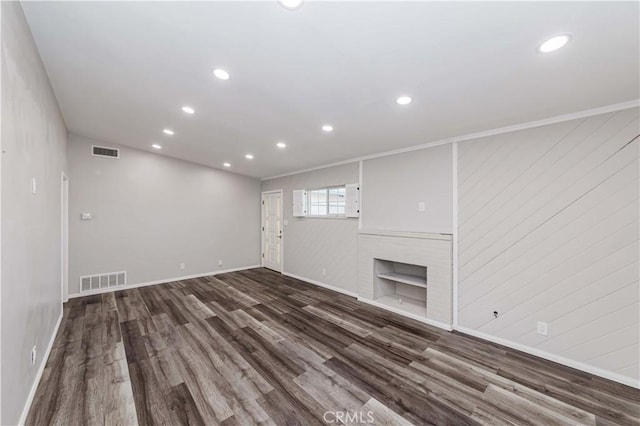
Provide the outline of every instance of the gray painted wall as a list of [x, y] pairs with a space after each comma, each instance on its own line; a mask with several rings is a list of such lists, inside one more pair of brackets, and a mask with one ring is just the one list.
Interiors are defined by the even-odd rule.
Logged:
[[[639, 240], [639, 156], [638, 139], [629, 142], [639, 134], [638, 108], [462, 143], [459, 147], [459, 325], [638, 381], [640, 377], [639, 347], [640, 289], [638, 278]], [[536, 321], [548, 322], [549, 334], [545, 336], [536, 333]], [[492, 314], [495, 309], [501, 314], [496, 320]]]
[[[70, 216], [70, 267], [69, 294], [78, 293], [79, 276], [126, 270], [129, 285], [260, 264], [260, 184], [258, 180], [138, 150], [120, 147], [120, 160], [91, 156], [91, 144], [106, 146], [118, 146], [71, 134], [69, 140]], [[80, 220], [81, 211], [93, 213], [93, 220], [87, 221]], [[185, 263], [185, 270], [179, 268], [180, 263]], [[217, 266], [221, 258], [223, 265]]]
[[[20, 2], [2, 2], [2, 150], [1, 224], [2, 228], [2, 293], [1, 297], [2, 351], [2, 410], [1, 425], [17, 424], [47, 347], [53, 336], [54, 327], [61, 314], [61, 176], [65, 166], [67, 132], [46, 73], [24, 17]], [[36, 365], [32, 366], [30, 360], [31, 349], [35, 344], [38, 351]], [[34, 176], [37, 183], [36, 195], [31, 194], [31, 180]]]
[[[440, 233], [451, 234], [453, 227], [452, 146], [449, 144], [410, 152], [363, 161], [362, 204], [362, 228], [367, 229]], [[425, 202], [425, 212], [418, 212], [418, 202]]]
[[[357, 183], [359, 178], [359, 163], [348, 164], [290, 176], [264, 181], [262, 185], [262, 191], [282, 189], [284, 218], [289, 223], [283, 227], [284, 255], [284, 272], [292, 274], [352, 292], [357, 292], [357, 263], [358, 219], [314, 218], [292, 218], [292, 190], [297, 189], [306, 189], [329, 186]], [[322, 275], [322, 268], [326, 269], [326, 276]]]

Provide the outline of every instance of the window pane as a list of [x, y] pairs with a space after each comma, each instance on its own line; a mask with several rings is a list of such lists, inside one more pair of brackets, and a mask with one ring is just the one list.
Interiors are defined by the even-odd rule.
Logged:
[[318, 190], [312, 190], [310, 193], [310, 215], [327, 215], [327, 189], [320, 189]]
[[334, 215], [341, 215], [345, 214], [345, 208], [346, 210], [345, 201], [345, 188], [330, 188], [329, 191], [329, 214]]

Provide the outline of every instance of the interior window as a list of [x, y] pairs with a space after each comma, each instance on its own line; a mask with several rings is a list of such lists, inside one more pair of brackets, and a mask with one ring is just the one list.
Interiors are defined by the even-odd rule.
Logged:
[[330, 187], [311, 190], [308, 192], [309, 196], [309, 216], [345, 216], [346, 212], [345, 195], [345, 187]]

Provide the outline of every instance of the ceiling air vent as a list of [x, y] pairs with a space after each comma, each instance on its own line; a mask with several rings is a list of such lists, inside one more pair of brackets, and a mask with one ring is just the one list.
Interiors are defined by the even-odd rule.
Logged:
[[95, 156], [111, 158], [119, 159], [119, 149], [97, 146], [93, 145], [92, 148], [92, 155]]

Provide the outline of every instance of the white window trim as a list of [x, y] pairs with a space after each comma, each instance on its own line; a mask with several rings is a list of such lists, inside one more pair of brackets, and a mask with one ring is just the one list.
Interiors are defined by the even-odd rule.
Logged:
[[317, 219], [347, 219], [346, 212], [346, 204], [345, 207], [345, 213], [341, 214], [337, 214], [315, 215], [311, 213], [312, 206], [311, 197], [311, 192], [321, 190], [342, 189], [346, 189], [346, 185], [332, 185], [330, 186], [325, 186], [307, 189], [307, 211], [306, 218]]

